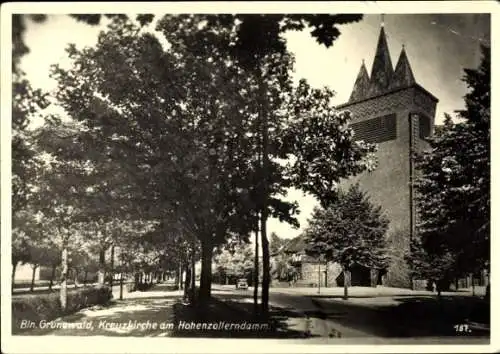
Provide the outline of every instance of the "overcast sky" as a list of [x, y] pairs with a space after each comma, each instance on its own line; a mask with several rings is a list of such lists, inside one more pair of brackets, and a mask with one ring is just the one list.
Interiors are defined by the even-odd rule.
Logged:
[[[450, 113], [463, 107], [463, 97], [467, 89], [461, 80], [464, 68], [476, 68], [480, 60], [479, 44], [490, 44], [490, 15], [470, 14], [420, 15], [416, 14], [394, 15], [384, 15], [384, 23], [393, 65], [395, 66], [403, 44], [404, 44], [416, 81], [439, 99], [436, 117], [436, 123], [442, 122], [444, 112]], [[363, 59], [370, 74], [382, 18], [379, 14], [364, 15], [363, 21], [341, 27], [341, 35], [331, 48], [322, 47], [312, 39], [307, 31], [286, 33], [288, 48], [296, 56], [296, 78], [305, 78], [315, 87], [328, 86], [337, 92], [336, 103], [343, 103], [348, 99]], [[79, 23], [65, 15], [53, 15], [43, 24], [28, 23], [25, 40], [31, 52], [22, 60], [22, 66], [33, 86], [49, 91], [55, 88], [55, 82], [49, 78], [49, 68], [51, 64], [67, 62], [66, 55], [64, 50], [68, 43], [74, 43], [79, 47], [95, 44], [98, 34], [102, 27], [92, 27]], [[303, 196], [299, 191], [292, 191], [289, 196], [300, 203], [301, 213], [299, 217], [301, 229], [295, 230], [275, 220], [269, 222], [268, 230], [277, 232], [279, 236], [288, 238], [296, 236], [301, 232], [315, 204], [314, 198]]]

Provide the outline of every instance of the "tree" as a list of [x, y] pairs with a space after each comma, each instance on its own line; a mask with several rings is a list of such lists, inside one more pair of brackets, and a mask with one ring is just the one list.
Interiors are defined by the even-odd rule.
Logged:
[[273, 261], [271, 263], [271, 273], [274, 279], [281, 281], [294, 281], [297, 275], [297, 271], [295, 267], [290, 263], [290, 257], [283, 252], [279, 252], [283, 249], [282, 248], [286, 243], [286, 239], [280, 238], [276, 233], [272, 232], [270, 236], [270, 253], [273, 257]]
[[[30, 237], [30, 243], [28, 249], [29, 249], [30, 257], [29, 262], [32, 269], [32, 277], [31, 282], [30, 291], [34, 291], [36, 270], [40, 268], [40, 266], [53, 266], [60, 258], [60, 252], [55, 246], [51, 239], [42, 233], [43, 227], [38, 227], [37, 234]], [[53, 289], [52, 288], [53, 279], [51, 277], [49, 285], [49, 290]]]
[[270, 252], [272, 255], [277, 254], [280, 250], [286, 243], [286, 239], [283, 239], [278, 236], [275, 232], [272, 232], [270, 236]]
[[[141, 196], [144, 204], [134, 203], [141, 215], [160, 219], [173, 212], [184, 225], [185, 230], [199, 238], [202, 243], [203, 270], [200, 295], [209, 288], [211, 252], [214, 246], [223, 241], [230, 227], [243, 234], [252, 222], [240, 204], [238, 195], [250, 165], [242, 154], [251, 152], [241, 144], [246, 144], [244, 129], [245, 120], [233, 105], [235, 93], [247, 85], [233, 76], [239, 72], [230, 69], [231, 63], [219, 58], [200, 62], [190, 53], [181, 50], [165, 53], [155, 37], [148, 34], [138, 35], [135, 25], [120, 20], [113, 23], [109, 32], [103, 34], [98, 49], [78, 53], [73, 47], [68, 50], [78, 64], [73, 71], [54, 70], [61, 84], [59, 98], [71, 115], [89, 127], [89, 133], [80, 135], [80, 140], [92, 141], [113, 160], [126, 167], [128, 176], [134, 179], [136, 189], [131, 192], [134, 197]], [[92, 92], [99, 92], [108, 98], [104, 101], [93, 97]], [[220, 95], [221, 87], [231, 94], [230, 99]], [[121, 59], [109, 63], [108, 56], [117, 56]], [[170, 115], [165, 115], [165, 106], [171, 106]], [[86, 80], [88, 86], [80, 87], [81, 79]], [[174, 181], [169, 187], [164, 185], [165, 180]], [[153, 203], [159, 206], [158, 210], [150, 210]], [[127, 56], [122, 56], [123, 48], [128, 48]], [[96, 102], [103, 107], [96, 113]], [[157, 73], [165, 78], [160, 84]], [[115, 89], [129, 87], [130, 92]]]
[[12, 287], [14, 286], [15, 280], [16, 268], [19, 263], [24, 264], [29, 261], [30, 257], [29, 250], [30, 237], [31, 233], [34, 229], [34, 225], [37, 223], [30, 211], [24, 211], [16, 213], [17, 222], [13, 222], [12, 235], [12, 249], [11, 253], [12, 267]]
[[[262, 309], [265, 315], [268, 311], [269, 286], [270, 276], [269, 247], [266, 228], [270, 205], [281, 200], [271, 197], [290, 185], [291, 181], [284, 178], [284, 170], [275, 164], [273, 159], [287, 157], [287, 153], [281, 149], [275, 149], [280, 144], [271, 144], [272, 141], [282, 141], [279, 137], [283, 132], [283, 124], [287, 121], [286, 117], [291, 113], [283, 107], [283, 97], [273, 95], [274, 91], [279, 87], [278, 92], [289, 92], [291, 88], [289, 77], [291, 63], [282, 34], [288, 30], [301, 30], [308, 26], [312, 29], [311, 34], [320, 43], [329, 47], [340, 34], [337, 25], [361, 20], [362, 15], [286, 15], [282, 14], [264, 15], [243, 15], [204, 16], [197, 23], [203, 22], [204, 32], [187, 39], [182, 44], [188, 48], [195, 46], [203, 39], [211, 38], [223, 28], [232, 32], [230, 43], [222, 41], [218, 44], [252, 77], [256, 88], [253, 104], [257, 117], [258, 150], [260, 154], [260, 167], [257, 171], [262, 182], [256, 188], [258, 197], [256, 202], [260, 217], [260, 230], [263, 254], [263, 276]], [[318, 183], [328, 185], [331, 178], [335, 181], [354, 172], [345, 167], [347, 160], [339, 169], [331, 165], [330, 171], [326, 167], [329, 161], [325, 161], [321, 175], [327, 178]], [[358, 158], [364, 157], [361, 149], [355, 154], [348, 151], [341, 153], [340, 149], [333, 148], [338, 156], [350, 155], [357, 157], [351, 164], [357, 163]], [[302, 187], [311, 188], [305, 180], [311, 176], [303, 169], [302, 176], [293, 179]], [[337, 112], [328, 110], [332, 130], [339, 126], [335, 116]], [[343, 134], [334, 134], [335, 137], [341, 137], [341, 142], [351, 140]], [[276, 79], [273, 85], [264, 79], [274, 75]], [[171, 17], [167, 17], [162, 21], [167, 27], [171, 22]], [[296, 172], [304, 165], [298, 162], [292, 170]], [[310, 139], [309, 131], [300, 131], [302, 137], [307, 134]], [[294, 143], [280, 147], [298, 147]], [[197, 22], [193, 16], [185, 15], [190, 20]], [[332, 147], [325, 143], [324, 145], [331, 153]], [[293, 134], [288, 134], [289, 140], [293, 140]], [[307, 111], [299, 108], [295, 113]], [[325, 152], [316, 150], [318, 156]], [[325, 112], [321, 112], [321, 118], [325, 117]], [[303, 119], [304, 126], [308, 120]], [[289, 210], [294, 208], [287, 204]], [[314, 100], [310, 97], [309, 102]]]
[[[174, 212], [184, 225], [185, 230], [201, 240], [202, 270], [200, 297], [206, 299], [210, 294], [211, 259], [214, 246], [224, 242], [229, 230], [244, 235], [255, 228], [258, 213], [262, 219], [261, 230], [264, 263], [263, 292], [263, 310], [268, 312], [269, 258], [266, 225], [268, 215], [278, 216], [280, 220], [295, 223], [296, 205], [279, 199], [293, 182], [302, 183], [307, 173], [296, 179], [288, 178], [287, 169], [268, 157], [285, 158], [294, 153], [285, 151], [297, 145], [290, 133], [285, 145], [283, 136], [288, 129], [290, 112], [285, 92], [291, 92], [290, 68], [293, 59], [284, 51], [253, 53], [244, 39], [254, 17], [227, 16], [183, 15], [163, 17], [157, 27], [166, 37], [171, 47], [165, 51], [157, 39], [129, 21], [119, 17], [113, 20], [109, 31], [102, 34], [96, 47], [79, 51], [70, 46], [69, 53], [76, 65], [70, 70], [55, 69], [54, 74], [61, 86], [58, 98], [71, 116], [85, 125], [91, 133], [83, 135], [121, 166], [125, 166], [129, 177], [133, 176], [133, 190], [126, 193], [132, 195], [139, 214], [160, 219], [166, 214]], [[261, 41], [269, 36], [284, 50], [279, 24], [280, 16], [264, 16], [257, 36]], [[318, 37], [336, 23], [345, 23], [361, 16], [324, 16], [328, 29], [317, 30]], [[329, 118], [332, 129], [338, 125], [337, 112], [317, 110], [325, 121]], [[350, 174], [348, 169], [340, 171], [323, 169], [328, 180]], [[348, 129], [346, 134], [334, 134], [333, 143], [344, 146], [338, 139], [349, 140]], [[319, 99], [309, 98], [314, 104], [331, 103], [330, 97], [323, 95]], [[96, 101], [107, 107], [99, 114], [95, 114]], [[304, 16], [309, 20], [289, 20], [299, 26], [315, 17]], [[298, 108], [293, 113], [300, 116], [308, 108]], [[246, 62], [255, 54], [258, 61]], [[326, 152], [315, 149], [316, 157]], [[329, 35], [336, 39], [338, 31]], [[167, 187], [163, 181], [173, 181]], [[302, 88], [301, 95], [309, 94]], [[249, 49], [251, 55], [242, 55]], [[307, 122], [302, 116], [298, 121]], [[329, 144], [327, 152], [333, 152]], [[299, 104], [305, 100], [297, 98]]]
[[420, 238], [411, 239], [409, 254], [406, 259], [409, 265], [412, 278], [417, 279], [425, 279], [429, 281], [429, 285], [436, 284], [437, 295], [440, 299], [441, 292], [449, 283], [450, 279], [454, 278], [459, 272], [456, 267], [455, 256], [452, 252], [445, 248], [442, 243], [437, 243], [435, 239], [433, 241], [434, 244], [423, 244]]
[[88, 181], [95, 178], [90, 167], [84, 164], [65, 161], [53, 161], [48, 165], [41, 169], [38, 177], [36, 193], [32, 200], [33, 207], [40, 212], [39, 225], [43, 225], [43, 229], [54, 230], [50, 235], [50, 239], [59, 249], [61, 253], [60, 297], [61, 307], [65, 310], [67, 303], [67, 282], [71, 248], [82, 244], [81, 231], [85, 229], [88, 221], [99, 209], [89, 208], [89, 201], [93, 201], [92, 196], [93, 190], [89, 188]]
[[192, 238], [187, 237], [185, 231], [183, 231], [182, 224], [175, 220], [165, 219], [157, 224], [150, 232], [144, 234], [139, 240], [142, 244], [147, 245], [157, 253], [158, 261], [161, 268], [167, 271], [175, 271], [177, 274], [177, 282], [180, 290], [182, 287], [182, 275], [183, 271], [190, 267], [188, 256], [192, 247]]
[[419, 238], [416, 242], [418, 251], [409, 256], [412, 265], [418, 265], [414, 271], [425, 277], [438, 264], [442, 272], [441, 281], [451, 274], [455, 277], [489, 268], [490, 252], [490, 85], [491, 78], [490, 65], [490, 48], [482, 46], [482, 62], [478, 69], [465, 69], [464, 81], [470, 90], [465, 97], [465, 110], [458, 111], [459, 122], [454, 122], [448, 114], [444, 125], [436, 128], [435, 134], [428, 139], [430, 149], [416, 156], [416, 166], [421, 176], [416, 180], [417, 202], [419, 221], [417, 228]]
[[13, 46], [12, 53], [12, 139], [11, 143], [12, 151], [12, 282], [13, 285], [18, 263], [26, 263], [30, 257], [29, 247], [35, 222], [32, 215], [27, 215], [33, 211], [29, 204], [31, 198], [33, 194], [34, 182], [40, 162], [36, 155], [34, 136], [28, 128], [31, 119], [37, 115], [39, 111], [47, 107], [48, 103], [46, 95], [40, 90], [34, 89], [26, 78], [19, 65], [21, 57], [29, 51], [23, 42], [24, 22], [22, 15], [12, 15], [13, 22], [12, 41]]
[[224, 274], [226, 278], [231, 277], [232, 279], [247, 277], [251, 274], [254, 267], [253, 260], [254, 256], [254, 252], [250, 244], [245, 244], [231, 251], [227, 249], [223, 250], [215, 259], [216, 267], [219, 271], [219, 273]]
[[298, 274], [297, 268], [292, 265], [290, 257], [284, 253], [279, 253], [273, 257], [273, 261], [271, 264], [271, 273], [274, 279], [279, 281], [283, 281], [290, 282], [295, 281]]
[[[245, 14], [235, 17], [240, 23], [236, 31], [236, 39], [233, 53], [234, 57], [253, 73], [257, 81], [257, 95], [256, 104], [258, 109], [259, 133], [261, 140], [261, 177], [263, 181], [259, 189], [260, 222], [263, 257], [262, 311], [265, 316], [268, 312], [270, 273], [269, 244], [267, 237], [267, 221], [269, 214], [268, 207], [271, 201], [273, 177], [271, 172], [272, 160], [272, 150], [269, 145], [269, 131], [273, 126], [272, 122], [276, 122], [271, 116], [273, 109], [272, 101], [267, 96], [271, 90], [265, 86], [262, 79], [264, 62], [269, 57], [282, 57], [286, 52], [286, 46], [281, 34], [288, 30], [303, 30], [307, 25], [313, 28], [311, 34], [320, 43], [330, 47], [340, 33], [336, 25], [358, 21], [363, 17], [359, 15], [283, 15], [279, 14], [269, 15], [252, 15]], [[285, 70], [281, 70], [280, 81], [287, 81], [287, 69], [284, 65]], [[230, 25], [234, 25], [234, 20], [225, 22]], [[277, 181], [284, 183], [283, 179]]]
[[[13, 176], [12, 180], [13, 198], [13, 224], [15, 232], [13, 234], [13, 269], [12, 276], [14, 280], [16, 266], [20, 262], [24, 262], [28, 259], [27, 246], [26, 247], [28, 234], [24, 229], [27, 224], [23, 222], [22, 210], [30, 203], [30, 199], [35, 193], [36, 178], [39, 173], [38, 169], [43, 168], [36, 147], [36, 136], [28, 129], [31, 117], [42, 114], [41, 111], [49, 105], [48, 95], [37, 89], [33, 89], [21, 68], [20, 61], [23, 56], [30, 52], [24, 41], [24, 37], [27, 21], [42, 22], [48, 17], [44, 15], [29, 15], [13, 14], [12, 19], [12, 41], [13, 45], [12, 58], [13, 85], [12, 90], [13, 103], [12, 112], [12, 148]], [[78, 20], [93, 25], [98, 24], [102, 17], [113, 18], [127, 16], [123, 15], [93, 15], [77, 14], [72, 16]]]
[[382, 213], [380, 206], [374, 206], [365, 193], [361, 191], [358, 184], [354, 184], [346, 192], [340, 191], [336, 200], [330, 203], [326, 209], [315, 208], [308, 227], [305, 232], [306, 245], [306, 251], [309, 255], [320, 256], [325, 260], [339, 263], [342, 267], [344, 278], [344, 299], [348, 298], [349, 271], [355, 265], [360, 265], [369, 268], [383, 269], [388, 265], [388, 261], [385, 236], [389, 221]]

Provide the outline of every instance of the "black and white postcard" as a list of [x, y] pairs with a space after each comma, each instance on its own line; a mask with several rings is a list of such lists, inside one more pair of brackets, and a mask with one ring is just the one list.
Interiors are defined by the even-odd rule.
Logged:
[[495, 352], [499, 347], [492, 296], [499, 291], [493, 255], [495, 240], [493, 168], [492, 109], [499, 98], [491, 96], [495, 57], [492, 33], [498, 33], [498, 3], [492, 1], [444, 2], [199, 2], [9, 3], [2, 5], [1, 231], [2, 253], [2, 351], [7, 353], [320, 352]]

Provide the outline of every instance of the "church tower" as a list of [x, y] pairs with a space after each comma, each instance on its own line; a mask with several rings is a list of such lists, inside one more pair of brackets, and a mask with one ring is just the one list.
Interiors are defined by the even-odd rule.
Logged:
[[413, 151], [421, 150], [426, 147], [425, 137], [431, 134], [438, 100], [415, 81], [412, 69], [404, 47], [402, 48], [395, 69], [392, 64], [385, 31], [382, 24], [370, 77], [363, 61], [348, 102], [336, 108], [350, 111], [353, 119], [351, 126], [357, 139], [378, 145], [377, 157], [378, 165], [375, 171], [363, 173], [345, 182], [343, 187], [354, 182], [359, 182], [362, 189], [367, 192], [374, 204], [381, 205], [390, 222], [387, 236], [391, 250], [391, 263], [384, 275], [371, 271], [372, 286], [379, 283], [389, 286], [400, 287], [412, 287], [407, 265], [404, 256], [409, 247], [409, 243], [415, 232], [415, 217], [414, 194], [412, 183], [415, 173], [411, 156]]

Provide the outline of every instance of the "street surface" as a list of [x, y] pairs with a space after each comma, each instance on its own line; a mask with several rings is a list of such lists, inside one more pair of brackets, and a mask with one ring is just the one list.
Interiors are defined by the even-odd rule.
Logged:
[[[457, 333], [453, 325], [465, 323], [465, 319], [460, 318], [460, 313], [453, 308], [444, 314], [451, 313], [459, 317], [455, 318], [432, 318], [430, 314], [435, 313], [432, 306], [436, 306], [435, 294], [428, 291], [412, 291], [408, 289], [386, 288], [380, 287], [375, 288], [355, 287], [349, 289], [349, 300], [342, 300], [343, 288], [322, 288], [319, 295], [317, 289], [311, 288], [270, 288], [270, 305], [283, 308], [301, 315], [309, 324], [305, 327], [310, 330], [313, 336], [324, 338], [397, 338], [429, 337], [433, 335], [446, 336], [451, 340], [468, 341], [477, 338], [485, 338], [489, 337], [489, 332], [472, 330], [467, 332]], [[246, 290], [237, 290], [230, 286], [224, 286], [214, 285], [214, 295], [222, 299], [253, 303], [253, 288]], [[459, 306], [463, 309], [462, 303], [474, 299], [471, 292], [447, 292], [442, 294], [443, 298], [443, 306]], [[484, 289], [475, 289], [475, 293], [484, 293]]]
[[[270, 288], [270, 309], [279, 313], [288, 328], [309, 334], [303, 339], [287, 339], [292, 342], [342, 344], [350, 343], [383, 344], [399, 343], [418, 344], [439, 344], [448, 343], [487, 344], [489, 340], [489, 332], [475, 333], [452, 333], [453, 328], [440, 328], [435, 325], [426, 327], [425, 319], [420, 318], [410, 311], [406, 315], [396, 311], [408, 300], [420, 302], [426, 300], [424, 294], [410, 295], [406, 289], [358, 288], [349, 289], [354, 298], [344, 301], [340, 297], [344, 290], [337, 288], [322, 289], [322, 294], [317, 294], [317, 289], [279, 288]], [[166, 291], [166, 284], [159, 284], [149, 291], [128, 293], [124, 291], [124, 300], [119, 300], [119, 286], [114, 286], [113, 291], [114, 303], [109, 306], [96, 306], [56, 320], [53, 322], [76, 323], [93, 323], [90, 328], [60, 328], [56, 325], [22, 331], [18, 334], [33, 335], [124, 336], [159, 337], [169, 337], [173, 335], [171, 325], [174, 321], [174, 304], [179, 304], [182, 297], [182, 291]], [[243, 291], [232, 286], [213, 284], [212, 297], [230, 304], [237, 304], [233, 316], [236, 321], [242, 306], [251, 309], [253, 305], [253, 287]], [[433, 300], [431, 293], [427, 293], [427, 298]], [[157, 323], [156, 329], [151, 325]]]

